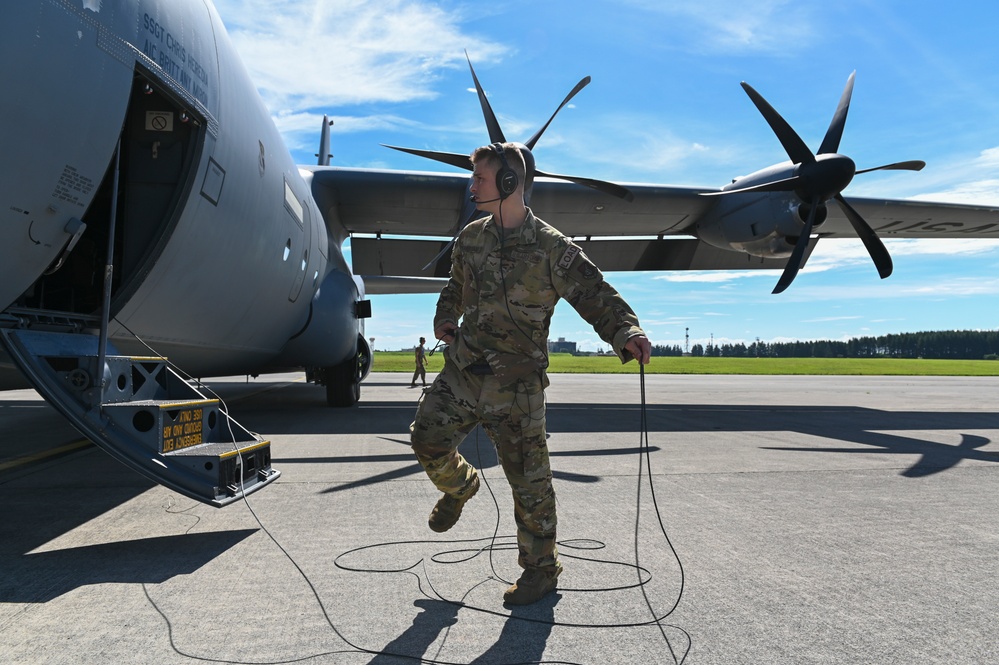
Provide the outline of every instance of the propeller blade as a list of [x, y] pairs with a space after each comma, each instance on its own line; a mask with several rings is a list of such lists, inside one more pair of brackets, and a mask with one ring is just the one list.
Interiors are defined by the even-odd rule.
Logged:
[[382, 146], [403, 152], [427, 158], [457, 167], [472, 172], [473, 168], [468, 155], [460, 155], [456, 153], [451, 153], [432, 151], [381, 144]]
[[[422, 268], [422, 271], [426, 271], [432, 267], [437, 265], [445, 255], [449, 253], [459, 234], [478, 214], [485, 214], [479, 212], [475, 203], [470, 199], [470, 193], [471, 181], [466, 187], [463, 199], [462, 209], [459, 213], [457, 226], [453, 236], [436, 256]], [[444, 272], [443, 266], [440, 271], [435, 269], [435, 275]]]
[[840, 206], [867, 249], [882, 279], [886, 278], [891, 275], [893, 268], [892, 260], [887, 250], [880, 239], [874, 231], [859, 214], [846, 201], [840, 193], [834, 197]]
[[420, 271], [426, 271], [433, 266], [435, 266], [444, 255], [449, 252], [457, 237], [457, 234], [451, 238], [440, 252], [429, 262]]
[[854, 71], [849, 78], [840, 99], [839, 104], [817, 154], [837, 153], [843, 133], [851, 99], [853, 90], [856, 72]]
[[777, 284], [771, 294], [777, 294], [783, 292], [791, 283], [800, 269], [805, 250], [809, 242], [817, 210], [821, 202], [820, 198], [816, 197], [811, 201], [809, 214], [803, 230], [796, 243], [793, 251]]
[[900, 162], [856, 171], [856, 174], [868, 173], [869, 172], [881, 170], [901, 170], [920, 171], [927, 164], [921, 160], [912, 160], [908, 161]]
[[701, 192], [700, 194], [704, 196], [717, 196], [737, 193], [756, 192], [794, 191], [797, 187], [800, 180], [800, 176], [791, 176], [793, 177], [783, 179], [735, 189], [722, 190], [715, 192]]
[[[547, 173], [536, 170], [532, 149], [557, 115], [577, 93], [590, 83], [591, 78], [587, 75], [576, 84], [544, 125], [524, 144], [516, 144], [524, 157], [526, 173], [525, 184], [525, 203], [529, 203], [535, 175], [560, 179], [583, 185], [631, 202], [635, 197], [627, 188], [613, 183], [589, 178]], [[486, 96], [466, 50], [465, 54], [478, 96], [491, 143], [507, 142], [503, 132]], [[401, 147], [382, 144], [386, 147], [410, 154], [430, 159], [472, 172], [473, 168], [468, 156], [452, 153]], [[464, 207], [460, 219], [465, 216]], [[459, 231], [467, 222], [459, 225]]]
[[550, 173], [536, 170], [536, 175], [544, 177], [554, 178], [568, 181], [595, 189], [630, 202], [634, 200], [634, 196], [632, 192], [626, 188], [617, 184], [605, 181], [582, 177]]
[[491, 143], [499, 142], [503, 144], [506, 140], [502, 130], [476, 75], [466, 50], [466, 59], [469, 65], [487, 127]]
[[562, 108], [582, 89], [591, 82], [591, 77], [587, 76], [581, 79], [553, 113], [549, 119], [525, 144], [529, 149], [533, 150], [537, 142]]
[[742, 86], [777, 136], [792, 162], [797, 163], [811, 163], [815, 161], [814, 156], [807, 146], [792, 128], [768, 102], [754, 89], [747, 82], [741, 82]]

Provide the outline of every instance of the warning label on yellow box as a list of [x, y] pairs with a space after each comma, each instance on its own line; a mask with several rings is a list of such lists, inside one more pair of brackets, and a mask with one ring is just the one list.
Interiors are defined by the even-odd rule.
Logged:
[[[166, 453], [194, 446], [203, 443], [203, 408], [188, 408], [166, 414], [163, 429], [163, 444], [162, 451]], [[172, 422], [168, 422], [172, 414], [176, 414]]]

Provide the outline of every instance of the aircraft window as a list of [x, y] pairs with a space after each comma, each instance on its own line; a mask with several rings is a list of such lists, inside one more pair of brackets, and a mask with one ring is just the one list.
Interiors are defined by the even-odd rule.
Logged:
[[319, 273], [318, 270], [314, 272], [313, 283], [313, 289], [315, 289], [317, 285]]
[[302, 225], [303, 214], [304, 210], [302, 205], [296, 197], [294, 192], [286, 179], [284, 183], [285, 189], [285, 202], [286, 206], [300, 226]]
[[301, 265], [301, 269], [304, 273], [307, 267], [309, 253], [307, 249], [305, 253], [304, 253]]
[[288, 239], [284, 250], [283, 257], [283, 261], [287, 262], [290, 256], [291, 250], [291, 239]]

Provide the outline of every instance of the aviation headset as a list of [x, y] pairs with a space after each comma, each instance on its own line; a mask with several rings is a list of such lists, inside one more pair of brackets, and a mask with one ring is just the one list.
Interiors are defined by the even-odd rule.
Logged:
[[501, 199], [505, 199], [516, 191], [519, 183], [519, 179], [515, 171], [511, 169], [506, 158], [504, 147], [500, 142], [490, 144], [489, 148], [499, 157], [502, 166], [497, 170], [496, 177], [496, 185]]

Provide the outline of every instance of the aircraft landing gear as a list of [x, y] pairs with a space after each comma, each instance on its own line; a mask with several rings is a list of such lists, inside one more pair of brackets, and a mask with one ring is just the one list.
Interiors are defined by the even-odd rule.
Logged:
[[336, 365], [328, 366], [314, 366], [305, 368], [307, 382], [318, 384], [326, 387], [327, 405], [337, 408], [347, 408], [355, 405], [360, 400], [360, 384], [370, 371], [373, 359], [373, 355], [369, 347], [363, 338], [359, 337], [355, 355]]
[[344, 408], [353, 406], [360, 400], [360, 390], [363, 371], [368, 362], [365, 352], [359, 350], [357, 356], [346, 360], [338, 365], [322, 368], [321, 372], [322, 382], [325, 386], [328, 406], [338, 408]]

